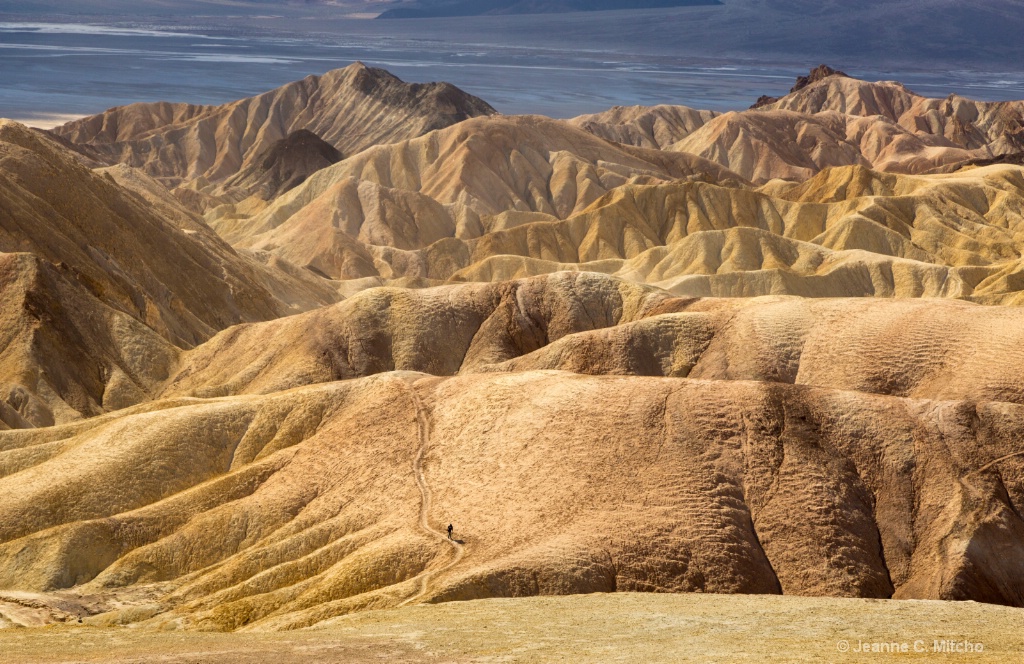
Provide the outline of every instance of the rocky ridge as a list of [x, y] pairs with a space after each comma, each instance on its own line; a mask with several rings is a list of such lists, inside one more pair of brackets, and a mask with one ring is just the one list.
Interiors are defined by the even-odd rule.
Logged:
[[122, 163], [141, 169], [171, 187], [197, 180], [212, 183], [222, 182], [260, 159], [273, 143], [300, 129], [312, 132], [344, 154], [354, 154], [370, 146], [412, 138], [475, 116], [496, 113], [488, 104], [447, 83], [407, 84], [388, 72], [356, 64], [318, 76], [310, 76], [267, 93], [220, 106], [202, 106], [170, 103], [134, 104], [65, 124], [53, 130], [56, 135], [89, 149], [90, 153], [110, 163]]

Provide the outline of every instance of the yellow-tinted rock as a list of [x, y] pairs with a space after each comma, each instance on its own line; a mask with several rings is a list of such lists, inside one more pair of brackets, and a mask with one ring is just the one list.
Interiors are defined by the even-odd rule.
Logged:
[[[1019, 514], [1021, 462], [1016, 454], [1024, 407], [1005, 403], [915, 400], [764, 382], [582, 376], [554, 371], [437, 378], [401, 372], [278, 393], [198, 402], [177, 400], [44, 431], [0, 433], [5, 459], [34, 448], [40, 451], [0, 481], [1, 585], [36, 591], [82, 584], [78, 591], [112, 599], [149, 587], [147, 605], [160, 607], [148, 623], [218, 629], [301, 627], [361, 608], [394, 606], [403, 602], [624, 590], [984, 600], [1019, 605], [1023, 602], [1017, 541], [1024, 530]], [[451, 521], [459, 542], [449, 544], [440, 531]]]

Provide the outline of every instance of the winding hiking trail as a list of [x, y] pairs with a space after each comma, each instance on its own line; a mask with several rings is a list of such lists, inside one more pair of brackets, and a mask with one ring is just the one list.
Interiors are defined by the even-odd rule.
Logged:
[[448, 571], [458, 564], [465, 555], [465, 548], [463, 544], [448, 538], [447, 534], [433, 528], [428, 520], [432, 497], [423, 470], [423, 461], [430, 442], [429, 435], [430, 424], [423, 404], [413, 385], [403, 380], [409, 392], [416, 411], [419, 445], [413, 464], [413, 469], [421, 495], [421, 504], [419, 512], [419, 527], [426, 533], [444, 541], [453, 547], [455, 554], [449, 562], [440, 568], [430, 570], [429, 566], [419, 574], [420, 588], [418, 592], [400, 603], [399, 608], [421, 600], [428, 592], [431, 578], [436, 575]]

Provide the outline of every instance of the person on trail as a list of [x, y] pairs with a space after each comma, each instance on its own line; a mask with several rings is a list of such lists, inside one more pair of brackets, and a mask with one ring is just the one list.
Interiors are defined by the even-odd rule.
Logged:
[[447, 528], [448, 536], [449, 539], [452, 539], [453, 529], [453, 525], [449, 524]]

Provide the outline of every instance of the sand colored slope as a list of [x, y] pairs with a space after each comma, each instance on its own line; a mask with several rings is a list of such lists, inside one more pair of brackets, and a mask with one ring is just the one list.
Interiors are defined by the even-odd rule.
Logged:
[[513, 210], [544, 213], [560, 217], [568, 216], [610, 189], [636, 179], [661, 180], [700, 176], [717, 181], [741, 184], [741, 179], [710, 162], [689, 156], [611, 144], [565, 122], [534, 116], [476, 118], [410, 141], [372, 148], [316, 174], [310, 181], [272, 207], [264, 216], [267, 220], [278, 218], [322, 194], [326, 188], [348, 176], [385, 186], [423, 193], [444, 204], [460, 203], [485, 216]]
[[[380, 71], [354, 66], [221, 108], [138, 104], [63, 127], [59, 142], [11, 123], [0, 126], [0, 263], [0, 626], [44, 622], [86, 611], [92, 624], [211, 630], [285, 630], [320, 624], [354, 612], [472, 599], [628, 591], [972, 600], [1024, 607], [1023, 309], [996, 304], [1024, 304], [1024, 169], [1007, 158], [984, 164], [1000, 150], [1018, 149], [1018, 105], [923, 99], [897, 85], [818, 75], [772, 106], [720, 116], [679, 107], [623, 108], [571, 121], [503, 116], [448, 85], [409, 86]], [[90, 171], [93, 155], [120, 164]]]
[[909, 112], [920, 97], [901, 84], [893, 81], [871, 82], [839, 75], [825, 77], [789, 94], [776, 102], [762, 108], [789, 110], [812, 115], [824, 111], [834, 111], [855, 116], [884, 116], [891, 120], [897, 120]]
[[169, 376], [177, 360], [179, 349], [131, 316], [105, 305], [74, 281], [74, 277], [29, 253], [0, 254], [0, 318], [3, 322], [0, 347], [0, 428], [42, 427], [97, 414], [149, 400]]
[[[387, 187], [350, 177], [335, 184], [274, 228], [242, 242], [336, 277], [424, 278], [435, 281], [499, 281], [567, 270], [602, 272], [664, 287], [679, 295], [720, 297], [781, 294], [812, 296], [956, 297], [988, 303], [1018, 302], [1024, 204], [1024, 170], [1012, 165], [996, 165], [948, 175], [912, 176], [880, 173], [862, 167], [830, 168], [800, 186], [778, 182], [756, 190], [699, 182], [619, 185], [565, 220], [523, 212], [481, 218], [479, 227], [460, 212], [458, 204], [443, 205], [421, 193]], [[254, 221], [271, 222], [273, 214], [218, 225], [241, 237]], [[282, 200], [273, 210], [291, 212], [290, 204]]]
[[511, 372], [558, 369], [597, 375], [648, 375], [720, 380], [759, 380], [936, 400], [984, 400], [1024, 403], [1024, 388], [1018, 378], [1023, 357], [1019, 350], [1022, 320], [1017, 308], [985, 307], [965, 303], [927, 300], [876, 301], [865, 299], [812, 300], [788, 297], [741, 300], [700, 300], [681, 306], [681, 312], [656, 315], [621, 325], [567, 335], [525, 356], [473, 370]]
[[[697, 183], [619, 188], [597, 202], [585, 212], [559, 224], [531, 224], [488, 235], [472, 242], [467, 267], [454, 278], [472, 279], [485, 268], [493, 275], [502, 275], [502, 263], [512, 270], [522, 269], [517, 261], [501, 257], [510, 255], [550, 262], [547, 269], [564, 269], [572, 264], [666, 287], [682, 295], [749, 295], [789, 293], [812, 296], [872, 295], [977, 297], [981, 301], [1015, 300], [1017, 289], [1006, 282], [985, 281], [1004, 271], [1016, 272], [1020, 253], [1019, 225], [1024, 209], [1022, 172], [1014, 167], [993, 167], [943, 179], [882, 175], [859, 168], [831, 169], [799, 188], [769, 187], [758, 193]], [[696, 277], [687, 288], [678, 279], [690, 276]]]
[[1, 419], [9, 427], [43, 426], [113, 410], [151, 399], [153, 386], [165, 380], [181, 348], [191, 347], [237, 322], [269, 319], [339, 301], [338, 288], [320, 277], [275, 258], [237, 253], [196, 216], [183, 209], [169, 192], [146, 174], [122, 165], [92, 172], [61, 146], [15, 123], [0, 124], [0, 252], [3, 276], [0, 310], [7, 323], [0, 348]]
[[341, 160], [343, 154], [312, 132], [302, 128], [273, 143], [253, 162], [233, 176], [224, 184], [227, 189], [236, 188], [266, 201], [270, 201], [300, 184], [313, 173]]
[[691, 236], [668, 250], [657, 249], [626, 263], [614, 273], [629, 278], [641, 278], [683, 297], [752, 297], [768, 295], [792, 295], [808, 297], [953, 298], [1008, 304], [1020, 300], [1019, 290], [1000, 291], [993, 296], [983, 295], [973, 287], [988, 274], [996, 274], [999, 270], [965, 270], [875, 254], [859, 250], [843, 251], [823, 250], [817, 245], [786, 240], [760, 231], [735, 229], [725, 232], [710, 232]]
[[615, 107], [605, 112], [579, 116], [568, 122], [598, 136], [614, 142], [641, 147], [657, 149], [664, 149], [680, 141], [720, 114], [710, 111], [698, 110], [683, 106], [659, 105], [647, 107], [643, 106]]
[[[196, 221], [181, 229], [151, 207], [142, 196], [134, 196], [108, 178], [89, 171], [59, 146], [14, 123], [0, 124], [0, 194], [4, 201], [0, 250], [30, 252], [59, 266], [103, 302], [138, 319], [172, 341], [191, 345], [238, 321], [271, 318], [279, 315], [279, 306], [269, 292], [252, 284], [234, 251]], [[185, 212], [177, 223], [188, 224]]]
[[[502, 280], [577, 269], [614, 274], [691, 296], [740, 296], [782, 294], [813, 296], [957, 297], [988, 303], [1017, 303], [1021, 253], [1017, 227], [1023, 190], [1019, 169], [988, 167], [950, 178], [886, 180], [879, 172], [923, 173], [1015, 148], [1016, 105], [927, 100], [894, 83], [869, 83], [823, 72], [783, 99], [753, 111], [718, 115], [672, 106], [618, 108], [566, 122], [537, 117], [478, 117], [405, 141], [399, 133], [332, 166], [320, 158], [269, 177], [267, 195], [249, 196], [250, 189], [263, 187], [261, 166], [247, 156], [240, 181], [220, 188], [202, 176], [175, 193], [194, 210], [208, 209], [206, 220], [234, 247], [295, 266], [284, 290], [300, 290], [295, 277], [305, 274], [362, 284]], [[413, 90], [382, 73], [356, 66], [327, 75], [316, 85], [355, 85], [354, 80], [385, 81], [395, 100]], [[278, 117], [290, 117], [289, 96], [280, 91], [258, 98]], [[811, 189], [831, 192], [826, 200], [806, 196], [777, 180], [808, 182]], [[301, 301], [325, 303], [331, 296], [320, 292]], [[745, 179], [766, 184], [760, 192], [750, 192]], [[265, 200], [304, 179], [300, 185], [271, 201]]]
[[164, 395], [208, 397], [247, 393], [268, 393], [304, 385], [359, 377], [394, 370], [420, 371], [443, 376], [524, 355], [566, 335], [632, 321], [675, 306], [669, 293], [593, 274], [557, 274], [516, 282], [493, 284], [472, 284], [420, 290], [389, 288], [364, 291], [334, 306], [268, 323], [231, 328], [189, 353], [165, 389]]
[[979, 306], [963, 302], [931, 300], [813, 299], [774, 297], [747, 299], [679, 299], [663, 291], [591, 273], [561, 273], [499, 284], [471, 284], [420, 290], [383, 289], [364, 292], [330, 308], [276, 321], [231, 328], [186, 355], [162, 392], [164, 396], [214, 397], [235, 394], [265, 394], [310, 384], [367, 376], [395, 369], [449, 376], [461, 373], [560, 370], [597, 375], [635, 375], [768, 381], [927, 399], [1002, 401], [1024, 404], [1024, 389], [1017, 377], [1024, 363], [1021, 347], [1024, 316], [1017, 308]]
[[189, 238], [204, 245], [214, 252], [223, 256], [223, 260], [234, 264], [250, 283], [260, 286], [276, 299], [280, 315], [303, 312], [333, 303], [340, 299], [338, 285], [311, 271], [292, 264], [280, 257], [242, 249], [232, 249], [197, 215], [185, 208], [176, 194], [169, 191], [157, 181], [138, 169], [119, 164], [115, 166], [96, 169], [97, 173], [108, 176], [125, 190], [135, 196], [160, 217], [184, 231]]
[[838, 114], [815, 116], [783, 111], [749, 111], [724, 114], [668, 148], [672, 150], [698, 154], [727, 166], [751, 180], [761, 183], [774, 179], [803, 180], [830, 166], [855, 165], [869, 165], [858, 148], [846, 141], [845, 117]]
[[764, 183], [774, 179], [802, 181], [829, 167], [863, 165], [887, 171], [905, 173], [923, 173], [947, 165], [990, 156], [996, 147], [965, 149], [943, 136], [906, 128], [897, 122], [880, 115], [863, 117], [843, 114], [831, 110], [813, 114], [806, 114], [787, 110], [759, 109], [749, 111], [728, 113], [716, 118], [667, 149], [692, 153], [711, 159], [757, 183]]
[[180, 189], [173, 193], [144, 172], [121, 164], [111, 167], [96, 169], [97, 173], [108, 176], [165, 220], [184, 231], [191, 239], [208, 247], [211, 251], [223, 255], [223, 260], [234, 264], [250, 283], [261, 287], [270, 293], [276, 301], [280, 315], [303, 312], [337, 302], [341, 297], [338, 284], [325, 279], [322, 274], [294, 265], [282, 257], [242, 248], [232, 249], [196, 214], [184, 207], [178, 196]]
[[[218, 629], [303, 627], [357, 609], [394, 606], [412, 597], [430, 601], [619, 590], [778, 593], [818, 596], [972, 599], [1019, 605], [1023, 603], [1019, 546], [1022, 406], [996, 403], [923, 401], [766, 383], [588, 376], [544, 372], [434, 379], [415, 374], [390, 374], [264, 396], [163, 403], [44, 432], [0, 432], [6, 477], [0, 479], [2, 587], [37, 591], [71, 586], [105, 601], [148, 595], [147, 604], [105, 618]], [[453, 547], [421, 529], [418, 466], [430, 491], [429, 525], [454, 524], [465, 551], [453, 563]]]
[[[374, 147], [313, 174], [305, 183], [266, 206], [223, 205], [209, 212], [206, 220], [234, 246], [268, 254], [336, 280], [498, 281], [571, 269], [603, 272], [665, 287], [680, 295], [715, 296], [786, 294], [821, 296], [958, 297], [989, 303], [1016, 303], [1023, 187], [1019, 169], [1007, 164], [929, 178], [882, 176], [885, 171], [926, 171], [986, 149], [908, 121], [924, 101], [896, 84], [871, 84], [839, 76], [824, 76], [763, 109], [715, 116], [682, 107], [621, 108], [564, 123], [537, 117], [480, 117], [409, 141]], [[979, 106], [978, 124], [992, 135], [1009, 128], [1012, 104], [998, 111]], [[828, 197], [805, 196], [777, 179], [803, 181]], [[744, 178], [768, 183], [757, 193], [745, 185]], [[809, 102], [823, 95], [831, 101], [814, 106]], [[667, 148], [646, 150], [628, 143]]]
[[[702, 155], [759, 184], [775, 178], [803, 181], [825, 168], [860, 164], [891, 172], [920, 173], [952, 164], [1021, 152], [1024, 147], [1024, 105], [1020, 102], [978, 102], [954, 95], [944, 99], [929, 99], [916, 94], [896, 82], [873, 83], [835, 74], [815, 80], [777, 101], [749, 111], [728, 113], [709, 119], [685, 133], [676, 143], [659, 147]], [[626, 121], [618, 131], [624, 139], [634, 132]], [[597, 124], [595, 132], [614, 135]]]
[[357, 63], [345, 68], [306, 78], [261, 95], [220, 106], [202, 106], [161, 102], [121, 107], [58, 127], [52, 131], [64, 138], [86, 146], [110, 162], [125, 163], [173, 185], [201, 177], [213, 182], [228, 178], [264, 154], [271, 144], [302, 128], [311, 131], [346, 155], [354, 154], [373, 144], [401, 141], [479, 115], [493, 114], [494, 110], [484, 102], [448, 84], [406, 84], [389, 73]]
[[0, 146], [4, 151], [0, 172], [5, 184], [6, 238], [0, 250], [29, 251], [67, 271], [99, 300], [138, 319], [178, 345], [191, 345], [238, 321], [266, 319], [323, 306], [339, 300], [336, 286], [279, 258], [260, 257], [230, 247], [198, 217], [186, 209], [156, 180], [123, 164], [90, 172], [79, 164], [71, 152], [18, 124], [2, 124]]
[[881, 116], [898, 123], [909, 131], [942, 137], [954, 144], [968, 150], [985, 148], [994, 154], [1017, 152], [1024, 148], [1024, 104], [1018, 101], [1004, 102], [979, 102], [955, 95], [942, 99], [927, 98], [916, 94], [897, 82], [872, 83], [851, 78], [833, 76], [812, 84], [801, 90], [785, 97], [768, 108], [793, 111], [809, 114], [832, 111], [859, 116]]
[[719, 182], [741, 184], [741, 179], [712, 163], [692, 156], [614, 145], [561, 122], [538, 117], [477, 118], [405, 143], [376, 147], [314, 174], [306, 183], [276, 201], [252, 219], [229, 205], [214, 210], [206, 216], [214, 228], [236, 246], [272, 251], [299, 265], [311, 265], [333, 278], [351, 279], [382, 274], [370, 256], [369, 245], [405, 250], [417, 250], [444, 238], [473, 238], [490, 231], [540, 219], [563, 218], [581, 211], [608, 191], [628, 183], [662, 182], [695, 177]]
[[[759, 184], [775, 178], [805, 179], [819, 171], [822, 167], [850, 163], [864, 163], [857, 150], [839, 136], [840, 127], [817, 118], [809, 118], [802, 114], [776, 113], [772, 115], [734, 112], [723, 115], [696, 136], [692, 133], [677, 143], [668, 147], [674, 150], [699, 154], [723, 164], [731, 163], [738, 172], [745, 172], [748, 178], [756, 178]], [[818, 148], [813, 154], [805, 149], [811, 146]]]
[[[351, 279], [381, 275], [381, 269], [373, 252], [375, 247], [405, 251], [423, 249], [438, 241], [464, 233], [466, 227], [479, 228], [479, 215], [455, 205], [443, 205], [430, 197], [416, 192], [382, 186], [371, 181], [346, 177], [328, 187], [325, 191], [279, 225], [266, 228], [260, 216], [257, 220], [247, 217], [220, 217], [212, 222], [217, 231], [237, 245], [255, 251], [265, 251], [323, 275], [338, 279]], [[412, 270], [393, 270], [398, 276], [411, 275]], [[392, 276], [385, 267], [384, 274]]]

